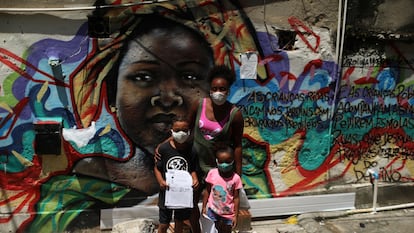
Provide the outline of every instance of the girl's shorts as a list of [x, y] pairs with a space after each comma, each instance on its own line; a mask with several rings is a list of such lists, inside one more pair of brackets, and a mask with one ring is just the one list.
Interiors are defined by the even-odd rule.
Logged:
[[221, 221], [226, 225], [232, 225], [232, 219], [228, 219], [221, 216], [216, 213], [209, 208], [208, 207], [207, 213], [208, 217], [213, 221], [215, 222], [220, 221]]

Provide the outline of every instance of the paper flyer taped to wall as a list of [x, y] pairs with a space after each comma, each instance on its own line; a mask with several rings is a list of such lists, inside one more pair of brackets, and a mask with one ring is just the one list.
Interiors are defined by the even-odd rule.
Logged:
[[243, 79], [256, 79], [257, 75], [258, 56], [257, 55], [255, 52], [247, 52], [240, 55], [241, 61], [240, 74], [240, 78]]

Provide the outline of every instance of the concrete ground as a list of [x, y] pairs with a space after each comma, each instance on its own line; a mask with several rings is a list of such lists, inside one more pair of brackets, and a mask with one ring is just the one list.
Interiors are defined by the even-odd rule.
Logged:
[[395, 206], [396, 208], [390, 207], [390, 210], [382, 210], [375, 212], [363, 210], [325, 212], [303, 214], [283, 219], [265, 220], [253, 220], [251, 233], [369, 233], [407, 233], [414, 232], [413, 222], [414, 218], [414, 204], [411, 203], [409, 208], [404, 208], [404, 205]]
[[[355, 209], [351, 210], [305, 213], [289, 216], [280, 216], [269, 218], [253, 218], [251, 224], [251, 229], [240, 233], [383, 233], [387, 232], [396, 233], [409, 233], [414, 232], [414, 194], [414, 185], [402, 187], [387, 186], [381, 188], [378, 193], [378, 204], [374, 213], [372, 206], [372, 191], [371, 187], [360, 188], [356, 191], [357, 195], [355, 205]], [[141, 231], [137, 231], [133, 223], [133, 227], [126, 227], [128, 231], [101, 230], [97, 227], [92, 229], [84, 229], [76, 231], [72, 231], [69, 233], [97, 233], [101, 232], [108, 233], [129, 232], [146, 233]]]
[[[372, 209], [359, 209], [347, 211], [322, 212], [308, 213], [297, 215], [280, 217], [275, 219], [253, 219], [251, 224], [252, 230], [240, 232], [238, 233], [391, 233], [409, 233], [414, 232], [413, 222], [414, 218], [414, 203], [407, 203], [409, 204], [398, 205], [387, 207], [380, 207], [376, 212], [372, 212]], [[76, 233], [114, 233], [123, 232], [146, 233], [146, 232], [136, 231], [136, 224], [132, 224], [125, 228], [101, 231], [99, 228], [76, 231]]]

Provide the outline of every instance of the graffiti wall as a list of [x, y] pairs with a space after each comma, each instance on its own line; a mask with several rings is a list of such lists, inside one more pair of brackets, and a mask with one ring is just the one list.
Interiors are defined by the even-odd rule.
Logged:
[[125, 5], [126, 1], [106, 1], [105, 7], [64, 17], [53, 14], [1, 14], [0, 75], [0, 227], [19, 232], [57, 232], [71, 229], [80, 222], [79, 217], [85, 210], [136, 205], [159, 190], [153, 174], [154, 148], [168, 137], [172, 116], [188, 113], [191, 103], [210, 94], [206, 75], [213, 64], [225, 64], [235, 71], [237, 78], [231, 89], [229, 100], [241, 109], [244, 119], [243, 156], [243, 185], [250, 199], [273, 198], [299, 194], [332, 186], [370, 183], [370, 171], [376, 173], [381, 183], [412, 183], [414, 176], [414, 132], [413, 45], [407, 42], [381, 41], [380, 45], [345, 51], [339, 62], [335, 55], [335, 44], [329, 30], [311, 26], [293, 15], [287, 19], [294, 43], [285, 47], [281, 36], [264, 25], [253, 25], [241, 7], [228, 1], [174, 1], [176, 2]]

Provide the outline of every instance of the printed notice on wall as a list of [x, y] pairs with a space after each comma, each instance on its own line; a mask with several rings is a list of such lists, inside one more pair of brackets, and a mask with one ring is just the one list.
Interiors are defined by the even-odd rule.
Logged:
[[247, 52], [240, 55], [241, 61], [240, 74], [240, 78], [243, 79], [256, 79], [257, 75], [257, 71], [258, 57], [256, 53], [252, 52]]
[[166, 181], [169, 187], [166, 191], [165, 202], [165, 206], [176, 209], [183, 208], [193, 208], [193, 197], [192, 178], [190, 174], [186, 171], [178, 170], [168, 170], [166, 173]]

